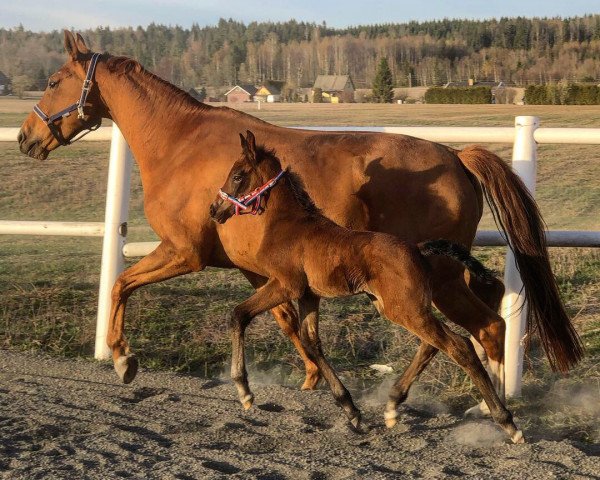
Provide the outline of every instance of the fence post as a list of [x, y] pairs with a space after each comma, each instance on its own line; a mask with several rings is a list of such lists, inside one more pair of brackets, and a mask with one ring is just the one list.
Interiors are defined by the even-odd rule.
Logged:
[[[520, 396], [524, 354], [523, 341], [526, 325], [526, 315], [525, 294], [522, 281], [516, 266], [513, 252], [508, 248], [505, 263], [504, 283], [506, 289], [501, 308], [502, 315], [506, 323], [505, 352], [505, 382], [506, 396], [511, 397]], [[521, 178], [531, 193], [535, 196], [536, 177], [537, 147], [534, 137], [535, 130], [539, 127], [539, 118], [532, 116], [517, 116], [515, 120], [515, 135], [512, 159], [512, 167]], [[518, 308], [523, 305], [522, 310]]]
[[103, 240], [96, 335], [95, 348], [95, 359], [108, 359], [111, 353], [106, 343], [111, 303], [111, 290], [118, 275], [123, 271], [124, 263], [123, 250], [127, 232], [128, 209], [130, 193], [130, 180], [132, 165], [132, 157], [128, 145], [116, 124], [113, 124], [108, 174], [105, 215], [105, 230]]

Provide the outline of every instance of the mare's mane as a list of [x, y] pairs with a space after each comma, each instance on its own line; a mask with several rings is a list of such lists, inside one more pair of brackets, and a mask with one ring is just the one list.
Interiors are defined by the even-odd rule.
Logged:
[[[304, 183], [300, 176], [291, 170], [289, 165], [283, 178], [287, 185], [291, 190], [296, 201], [304, 210], [306, 212], [312, 215], [322, 215], [321, 211], [316, 205], [306, 190]], [[256, 145], [256, 157], [258, 162], [264, 161], [267, 158], [275, 161], [281, 169], [281, 163], [274, 150], [261, 145]]]
[[190, 94], [144, 68], [138, 60], [125, 56], [113, 56], [109, 54], [104, 54], [108, 57], [106, 65], [110, 72], [119, 75], [126, 75], [132, 72], [139, 74], [143, 78], [151, 80], [159, 84], [166, 92], [169, 98], [169, 104], [176, 104], [188, 110], [197, 108], [204, 110], [218, 111], [236, 117], [244, 117], [259, 123], [267, 123], [262, 120], [240, 111], [226, 107], [213, 107], [193, 98]]
[[179, 103], [180, 106], [190, 109], [195, 108], [204, 109], [204, 110], [213, 108], [197, 100], [183, 90], [149, 71], [143, 67], [140, 62], [130, 57], [122, 56], [114, 56], [107, 54], [108, 58], [106, 64], [109, 71], [118, 75], [126, 75], [132, 72], [139, 74], [142, 78], [154, 81], [164, 89], [168, 95], [170, 104]]

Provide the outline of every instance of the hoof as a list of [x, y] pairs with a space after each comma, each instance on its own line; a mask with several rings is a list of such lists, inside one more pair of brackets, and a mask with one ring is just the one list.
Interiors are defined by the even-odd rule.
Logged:
[[301, 388], [302, 391], [311, 390], [315, 390], [321, 378], [321, 376], [318, 372], [315, 374], [307, 374], [304, 382]]
[[490, 411], [486, 403], [483, 401], [477, 405], [466, 410], [464, 414], [465, 417], [476, 418], [483, 418], [491, 416]]
[[511, 437], [511, 441], [515, 444], [521, 444], [525, 443], [525, 438], [524, 440], [523, 434], [521, 430], [519, 430]]
[[248, 410], [252, 407], [254, 399], [254, 397], [251, 393], [240, 399], [240, 400], [244, 409], [244, 410]]
[[389, 411], [385, 411], [384, 414], [385, 424], [387, 428], [393, 428], [397, 423], [397, 417], [398, 415], [396, 410], [393, 410]]
[[351, 419], [350, 420], [350, 425], [352, 430], [356, 433], [366, 433], [366, 431], [361, 421], [361, 417], [360, 412], [358, 415]]
[[124, 384], [128, 384], [132, 382], [137, 374], [138, 366], [138, 361], [136, 357], [130, 354], [131, 355], [122, 356], [117, 359], [114, 364], [114, 368], [118, 375], [121, 379]]

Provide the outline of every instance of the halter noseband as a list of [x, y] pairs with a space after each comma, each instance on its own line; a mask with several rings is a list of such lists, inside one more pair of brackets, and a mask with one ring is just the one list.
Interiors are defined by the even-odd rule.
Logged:
[[263, 197], [267, 198], [270, 190], [276, 185], [280, 178], [284, 175], [285, 171], [281, 170], [276, 176], [260, 187], [245, 195], [236, 198], [220, 189], [218, 195], [224, 200], [226, 200], [235, 205], [235, 215], [249, 214], [256, 215], [263, 212], [265, 208], [260, 205]]
[[98, 60], [101, 55], [100, 53], [94, 53], [91, 59], [82, 88], [81, 96], [77, 102], [50, 116], [46, 115], [39, 106], [39, 104], [34, 106], [33, 110], [36, 114], [48, 127], [50, 131], [57, 141], [62, 145], [68, 145], [79, 139], [90, 132], [97, 129], [100, 125], [100, 123], [93, 126], [76, 138], [68, 140], [64, 138], [54, 122], [70, 115], [73, 111], [77, 110], [79, 119], [84, 119], [84, 108], [86, 100], [92, 85], [92, 81]]

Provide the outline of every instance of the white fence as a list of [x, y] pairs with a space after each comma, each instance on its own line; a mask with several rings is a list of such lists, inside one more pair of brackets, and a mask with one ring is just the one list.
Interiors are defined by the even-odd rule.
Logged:
[[[85, 137], [85, 141], [111, 141], [105, 217], [104, 222], [0, 221], [0, 234], [39, 235], [103, 236], [103, 243], [96, 336], [95, 357], [99, 359], [109, 358], [110, 352], [105, 344], [111, 304], [110, 292], [118, 275], [123, 269], [124, 257], [136, 257], [148, 254], [157, 246], [157, 242], [126, 243], [128, 209], [132, 160], [128, 147], [118, 128], [102, 127]], [[313, 129], [336, 131], [366, 131], [404, 134], [438, 142], [455, 143], [513, 143], [512, 165], [530, 190], [535, 193], [537, 153], [537, 143], [550, 144], [600, 144], [600, 128], [539, 128], [539, 118], [530, 116], [518, 116], [513, 127], [308, 127]], [[510, 249], [507, 253], [504, 277], [506, 293], [502, 303], [502, 314], [507, 324], [505, 351], [506, 393], [510, 396], [520, 395], [523, 363], [523, 339], [525, 328], [525, 310], [517, 310], [524, 300], [521, 281]], [[600, 231], [548, 231], [547, 237], [550, 246], [586, 247], [600, 247]], [[497, 246], [506, 244], [498, 231], [478, 231], [475, 242], [479, 246]], [[16, 142], [19, 128], [0, 128], [0, 141]]]

